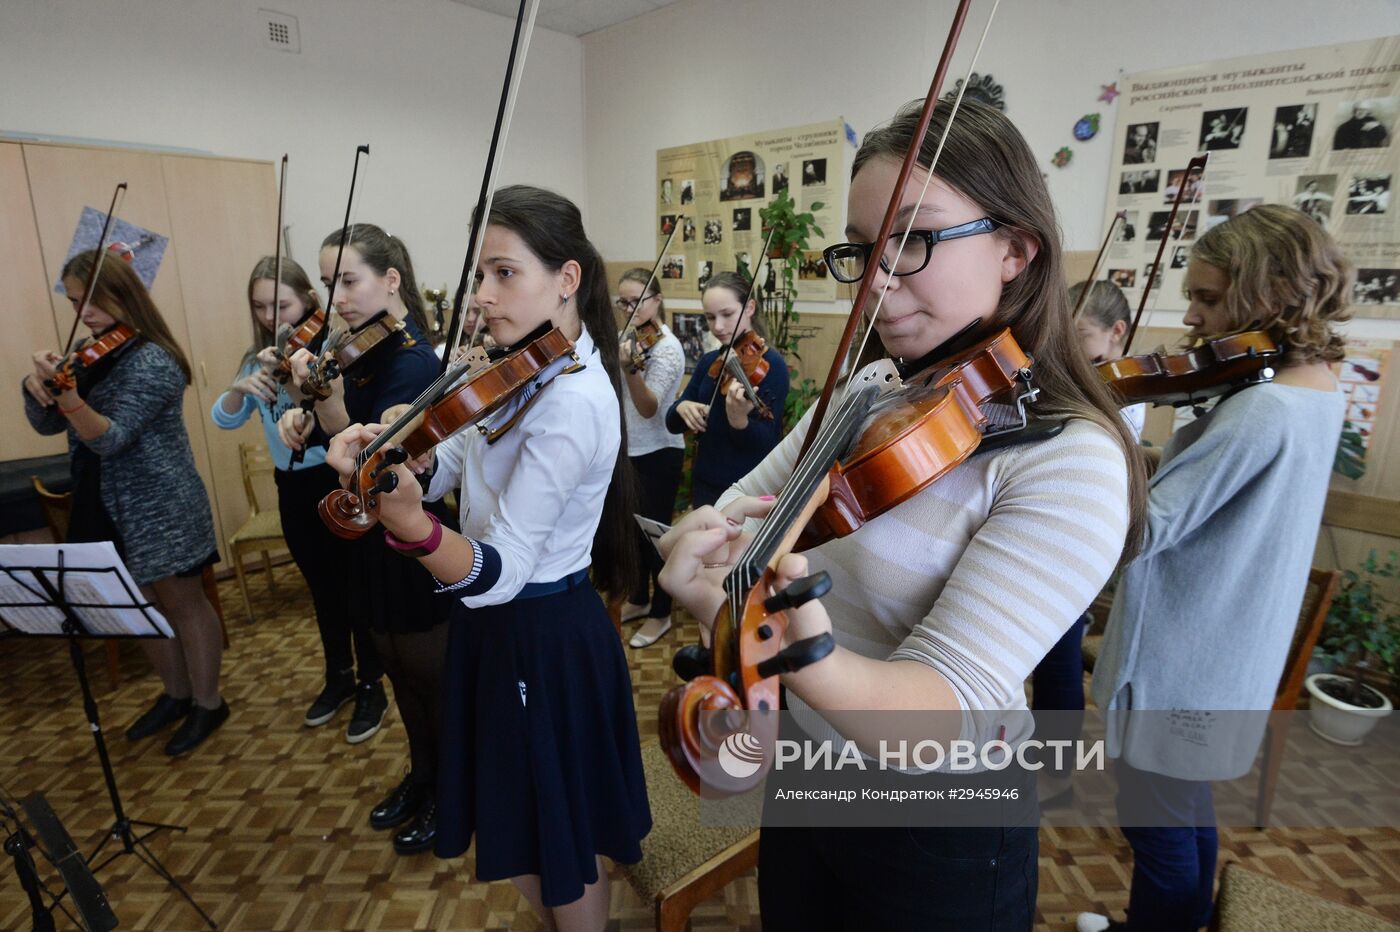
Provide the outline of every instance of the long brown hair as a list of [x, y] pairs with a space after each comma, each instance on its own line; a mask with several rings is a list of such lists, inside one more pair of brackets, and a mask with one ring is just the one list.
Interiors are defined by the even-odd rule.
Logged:
[[[743, 301], [746, 294], [750, 293], [750, 278], [740, 271], [726, 271], [713, 274], [701, 289], [702, 299], [704, 294], [715, 288], [723, 288], [730, 291], [737, 301]], [[766, 340], [767, 335], [758, 306], [758, 294], [750, 294], [749, 299], [756, 307], [748, 325], [758, 336]], [[745, 307], [740, 307], [741, 318]]]
[[617, 399], [620, 431], [620, 444], [592, 549], [594, 584], [603, 591], [617, 596], [626, 592], [638, 563], [637, 536], [632, 517], [636, 500], [635, 478], [628, 455], [618, 339], [606, 272], [602, 258], [587, 237], [578, 208], [564, 196], [536, 187], [515, 184], [495, 192], [488, 222], [514, 232], [548, 270], [557, 271], [571, 258], [580, 265], [581, 276], [576, 298], [579, 316], [598, 350]]
[[[1064, 415], [1092, 421], [1114, 436], [1125, 454], [1129, 484], [1129, 527], [1121, 560], [1126, 563], [1140, 550], [1145, 528], [1147, 485], [1145, 465], [1139, 445], [1120, 415], [1116, 401], [1082, 350], [1072, 321], [1062, 257], [1061, 234], [1054, 208], [1036, 159], [1021, 134], [1001, 111], [976, 101], [964, 100], [951, 126], [936, 172], [939, 178], [980, 207], [1004, 227], [992, 235], [1006, 236], [1017, 230], [1037, 240], [1040, 249], [1020, 274], [1002, 286], [1001, 298], [987, 328], [1009, 327], [1020, 346], [1035, 360], [1035, 381], [1041, 392], [1034, 406], [1038, 413]], [[903, 106], [890, 123], [867, 134], [853, 162], [852, 179], [871, 158], [901, 160], [912, 142], [923, 101]], [[951, 103], [940, 102], [919, 148], [918, 163], [927, 170], [947, 124]]]
[[[391, 268], [396, 269], [400, 276], [399, 294], [411, 318], [425, 338], [431, 333], [423, 297], [419, 289], [407, 248], [400, 239], [389, 234], [375, 224], [357, 223], [350, 227], [350, 235], [346, 245], [355, 249], [368, 266], [382, 277]], [[339, 248], [345, 233], [344, 229], [336, 229], [324, 238], [320, 248]]]
[[[252, 311], [254, 285], [260, 280], [272, 280], [277, 274], [277, 261], [275, 256], [263, 256], [254, 266], [248, 281], [247, 296], [253, 327], [254, 339], [240, 366], [240, 371], [247, 366], [260, 350], [272, 345], [276, 334], [276, 323], [272, 329], [265, 328], [256, 313]], [[293, 260], [283, 257], [281, 261], [281, 284], [289, 287], [302, 302], [308, 312], [313, 312], [320, 307], [319, 296], [304, 269]], [[274, 291], [274, 307], [276, 304], [276, 291]], [[274, 311], [274, 322], [279, 316]]]
[[[108, 255], [103, 262], [89, 302], [107, 313], [119, 322], [129, 325], [141, 336], [165, 350], [175, 361], [183, 373], [186, 386], [192, 383], [192, 370], [186, 354], [178, 344], [145, 286], [130, 265], [118, 257]], [[96, 249], [75, 254], [64, 266], [61, 273], [61, 280], [76, 279], [86, 285], [96, 259]], [[77, 297], [81, 306], [82, 295]]]
[[1190, 256], [1224, 272], [1231, 282], [1224, 299], [1231, 332], [1256, 328], [1266, 330], [1284, 349], [1283, 366], [1320, 361], [1339, 362], [1345, 354], [1344, 339], [1332, 325], [1350, 319], [1349, 303], [1356, 270], [1324, 227], [1297, 209], [1278, 205], [1261, 205], [1212, 228], [1195, 243]]

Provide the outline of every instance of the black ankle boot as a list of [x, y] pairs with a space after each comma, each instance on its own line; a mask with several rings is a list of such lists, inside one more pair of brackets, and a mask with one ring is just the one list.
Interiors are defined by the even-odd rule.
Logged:
[[396, 852], [402, 855], [408, 855], [432, 849], [436, 838], [436, 811], [435, 800], [430, 796], [424, 803], [415, 819], [410, 825], [396, 833], [393, 838], [393, 845]]
[[415, 817], [429, 799], [431, 795], [427, 786], [416, 780], [411, 772], [388, 796], [375, 806], [370, 815], [370, 824], [373, 829], [384, 830], [398, 826]]
[[192, 750], [200, 744], [224, 723], [229, 716], [230, 712], [227, 702], [221, 701], [220, 707], [210, 710], [193, 703], [189, 716], [166, 745], [165, 752], [171, 756], [177, 756]]

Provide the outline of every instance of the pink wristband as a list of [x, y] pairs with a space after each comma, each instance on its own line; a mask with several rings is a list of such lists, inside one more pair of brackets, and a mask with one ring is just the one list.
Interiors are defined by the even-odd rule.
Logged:
[[443, 529], [440, 520], [430, 512], [426, 515], [433, 525], [432, 531], [425, 539], [413, 542], [402, 541], [386, 529], [384, 533], [385, 542], [391, 548], [406, 556], [417, 558], [427, 556], [435, 552], [441, 544], [443, 533]]

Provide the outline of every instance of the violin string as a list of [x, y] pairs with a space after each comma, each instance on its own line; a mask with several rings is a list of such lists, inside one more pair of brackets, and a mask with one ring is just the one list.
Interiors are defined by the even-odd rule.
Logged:
[[[887, 294], [895, 278], [893, 270], [897, 268], [929, 188], [952, 126], [960, 107], [1001, 0], [994, 1], [968, 67], [966, 75], [959, 85], [952, 105], [917, 199], [914, 204], [900, 239], [895, 256], [880, 292], [855, 358], [862, 358]], [[884, 243], [872, 244], [870, 261], [878, 267], [883, 257]], [[854, 374], [854, 366], [847, 374], [847, 385]], [[913, 146], [922, 147], [923, 139], [912, 141]], [[862, 309], [853, 308], [852, 313], [861, 313]], [[932, 243], [928, 246], [930, 253], [936, 244]]]

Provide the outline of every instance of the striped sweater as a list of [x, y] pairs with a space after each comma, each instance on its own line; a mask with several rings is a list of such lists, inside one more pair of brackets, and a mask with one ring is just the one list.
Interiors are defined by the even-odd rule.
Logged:
[[[1027, 709], [1022, 682], [1104, 586], [1119, 559], [1128, 526], [1127, 469], [1123, 452], [1109, 432], [1086, 420], [1075, 419], [1056, 437], [973, 457], [935, 483], [846, 537], [825, 543], [807, 554], [812, 572], [829, 571], [834, 587], [823, 599], [839, 645], [865, 657], [925, 662], [949, 681], [963, 711]], [[776, 494], [789, 476], [812, 416], [811, 411], [765, 460], [720, 498], [721, 505], [740, 495]], [[790, 707], [800, 709], [801, 701], [789, 693]]]

